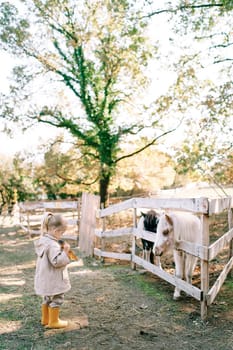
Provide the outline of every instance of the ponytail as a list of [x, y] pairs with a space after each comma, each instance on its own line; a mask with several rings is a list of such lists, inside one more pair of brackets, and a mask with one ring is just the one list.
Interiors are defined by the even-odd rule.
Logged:
[[46, 213], [45, 213], [42, 219], [41, 224], [41, 236], [42, 236], [47, 233], [48, 233], [49, 229], [49, 224], [51, 219], [54, 215], [50, 212]]
[[45, 213], [42, 219], [41, 226], [41, 236], [42, 236], [47, 233], [53, 228], [66, 227], [66, 223], [62, 216], [60, 215], [54, 214], [50, 212], [46, 212], [48, 213]]

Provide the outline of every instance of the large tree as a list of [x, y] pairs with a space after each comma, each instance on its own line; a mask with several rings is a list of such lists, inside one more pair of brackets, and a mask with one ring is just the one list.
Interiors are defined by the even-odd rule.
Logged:
[[[127, 135], [137, 135], [145, 126], [142, 116], [138, 111], [147, 81], [144, 70], [155, 49], [149, 45], [145, 33], [147, 25], [147, 19], [141, 18], [136, 6], [129, 1], [95, 0], [84, 0], [80, 1], [66, 0], [18, 0], [18, 7], [8, 2], [1, 4], [0, 13], [0, 31], [1, 47], [19, 58], [25, 64], [19, 64], [14, 70], [14, 83], [2, 109], [1, 117], [18, 120], [23, 127], [28, 127], [28, 121], [32, 124], [36, 122], [45, 123], [68, 130], [73, 137], [77, 139], [83, 156], [87, 162], [94, 162], [98, 164], [98, 172], [96, 178], [90, 173], [90, 182], [99, 181], [99, 191], [102, 202], [106, 202], [110, 180], [113, 175], [118, 161], [141, 151], [152, 144], [165, 132], [161, 131], [154, 134], [149, 143], [129, 154], [119, 154], [120, 144]], [[147, 128], [156, 125], [158, 118], [154, 116], [154, 120], [145, 123]], [[37, 93], [40, 92], [39, 101], [31, 97], [32, 92]], [[136, 108], [132, 105], [133, 99], [139, 98]], [[42, 76], [48, 80], [43, 80], [43, 90], [40, 85]]]
[[[207, 176], [213, 170], [214, 175], [216, 169], [215, 162], [219, 163], [223, 161], [224, 155], [228, 166], [232, 153], [232, 131], [233, 125], [232, 118], [233, 96], [232, 64], [233, 60], [232, 49], [233, 41], [232, 22], [233, 0], [214, 1], [210, 0], [186, 1], [177, 0], [172, 2], [166, 1], [159, 5], [155, 2], [148, 2], [146, 16], [152, 19], [164, 15], [170, 25], [169, 41], [170, 67], [176, 70], [178, 78], [170, 94], [173, 98], [178, 95], [177, 101], [179, 106], [185, 106], [183, 115], [187, 122], [187, 126], [184, 130], [185, 142], [178, 150], [177, 156], [179, 171], [184, 172], [195, 170]], [[226, 171], [221, 166], [222, 172]]]

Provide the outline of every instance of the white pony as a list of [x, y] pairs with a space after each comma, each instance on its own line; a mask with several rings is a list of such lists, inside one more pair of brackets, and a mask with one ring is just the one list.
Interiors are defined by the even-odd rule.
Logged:
[[[183, 212], [181, 213], [174, 212], [167, 214], [161, 214], [157, 228], [156, 240], [153, 248], [153, 252], [157, 255], [161, 256], [165, 252], [170, 249], [173, 249], [173, 253], [175, 265], [175, 274], [178, 278], [185, 279], [188, 283], [192, 284], [192, 275], [197, 262], [197, 257], [175, 249], [176, 243], [180, 240], [196, 243], [201, 243], [201, 222], [199, 218], [192, 214]], [[180, 289], [176, 287], [173, 296], [174, 300], [180, 299]]]

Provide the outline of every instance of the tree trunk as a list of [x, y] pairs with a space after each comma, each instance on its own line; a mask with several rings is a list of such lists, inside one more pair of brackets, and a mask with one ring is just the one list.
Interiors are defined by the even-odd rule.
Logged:
[[108, 200], [108, 190], [111, 176], [110, 173], [102, 172], [100, 179], [99, 186], [100, 200], [101, 206], [102, 204], [105, 208], [107, 206]]

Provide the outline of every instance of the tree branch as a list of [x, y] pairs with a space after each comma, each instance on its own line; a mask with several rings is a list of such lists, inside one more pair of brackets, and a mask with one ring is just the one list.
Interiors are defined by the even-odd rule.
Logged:
[[80, 185], [81, 184], [87, 186], [89, 186], [95, 183], [99, 180], [99, 174], [93, 181], [86, 183], [79, 179], [80, 180], [74, 180], [70, 178], [67, 178], [61, 175], [57, 172], [56, 171], [56, 176], [62, 180], [66, 181], [65, 182], [65, 183], [72, 184], [76, 184]]
[[117, 159], [115, 162], [116, 163], [122, 160], [133, 156], [139, 153], [140, 153], [152, 145], [155, 144], [156, 141], [162, 137], [176, 130], [177, 128], [177, 127], [167, 131], [153, 139], [153, 140], [141, 148], [136, 151], [133, 152], [127, 155], [125, 155]]
[[212, 62], [215, 64], [226, 62], [229, 61], [229, 62], [233, 61], [233, 58], [226, 58], [222, 59], [219, 59]]
[[181, 11], [189, 9], [196, 9], [205, 8], [218, 7], [222, 7], [225, 5], [222, 3], [218, 3], [220, 4], [210, 4], [192, 5], [186, 5], [180, 6], [174, 9], [163, 9], [155, 11], [152, 12], [147, 15], [146, 15], [140, 18], [149, 18], [155, 15], [165, 13], [176, 13], [179, 11]]

